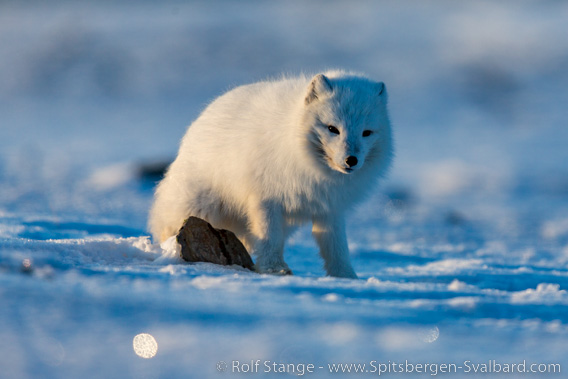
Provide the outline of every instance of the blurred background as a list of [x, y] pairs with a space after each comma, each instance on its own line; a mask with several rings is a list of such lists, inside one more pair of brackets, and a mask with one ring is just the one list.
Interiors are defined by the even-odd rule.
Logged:
[[523, 191], [568, 192], [567, 158], [568, 42], [566, 27], [568, 7], [563, 1], [538, 1], [507, 2], [319, 1], [111, 2], [33, 2], [5, 1], [0, 4], [0, 187], [0, 207], [7, 211], [51, 212], [73, 216], [110, 215], [144, 229], [142, 204], [149, 202], [145, 193], [112, 192], [126, 183], [139, 164], [166, 162], [174, 158], [180, 139], [189, 124], [212, 99], [234, 86], [287, 74], [314, 73], [333, 67], [359, 71], [387, 84], [398, 153], [389, 183], [405, 187], [428, 199], [471, 191]]
[[[0, 1], [0, 370], [7, 377], [75, 377], [94, 373], [111, 377], [210, 377], [219, 359], [317, 360], [324, 362], [386, 358], [449, 361], [460, 359], [547, 360], [566, 362], [568, 327], [568, 2], [554, 0], [532, 1], [298, 1], [5, 1]], [[359, 71], [387, 85], [397, 154], [390, 175], [368, 201], [349, 217], [348, 232], [353, 264], [363, 281], [325, 279], [308, 227], [293, 237], [286, 250], [287, 261], [297, 276], [284, 278], [268, 277], [204, 265], [156, 263], [162, 251], [147, 239], [146, 220], [156, 179], [150, 172], [173, 160], [186, 128], [212, 99], [235, 86], [288, 74], [315, 73], [331, 68]], [[140, 332], [152, 332], [161, 347], [154, 361], [142, 360], [132, 352], [132, 337]], [[439, 340], [416, 339], [425, 332]]]

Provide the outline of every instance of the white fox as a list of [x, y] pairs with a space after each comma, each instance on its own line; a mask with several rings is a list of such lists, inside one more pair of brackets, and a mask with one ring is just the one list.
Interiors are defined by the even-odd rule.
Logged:
[[302, 223], [310, 221], [328, 276], [357, 278], [350, 262], [345, 227], [345, 213], [374, 188], [373, 184], [388, 171], [392, 156], [391, 127], [386, 107], [387, 97], [384, 83], [372, 81], [360, 75], [338, 71], [330, 71], [312, 78], [303, 76], [240, 86], [224, 94], [211, 103], [188, 129], [182, 141], [177, 157], [156, 189], [155, 200], [150, 212], [149, 227], [155, 239], [162, 241], [176, 234], [189, 215], [205, 219], [215, 227], [233, 231], [256, 259], [255, 266], [259, 273], [292, 274], [283, 257], [285, 239]]

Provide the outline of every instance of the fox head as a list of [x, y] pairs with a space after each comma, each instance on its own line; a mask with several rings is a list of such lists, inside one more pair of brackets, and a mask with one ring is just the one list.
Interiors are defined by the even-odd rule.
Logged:
[[310, 81], [304, 101], [304, 125], [309, 125], [307, 139], [309, 148], [316, 160], [325, 171], [347, 175], [351, 175], [366, 168], [381, 166], [386, 169], [391, 159], [392, 149], [390, 123], [386, 108], [387, 96], [385, 85], [381, 82], [374, 82], [363, 77], [343, 74], [334, 77], [334, 72], [327, 75], [318, 74]]

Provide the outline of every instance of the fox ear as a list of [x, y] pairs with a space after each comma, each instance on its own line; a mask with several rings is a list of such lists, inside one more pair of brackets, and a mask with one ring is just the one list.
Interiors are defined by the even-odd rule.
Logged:
[[334, 91], [329, 80], [326, 76], [322, 74], [317, 74], [312, 80], [308, 88], [308, 93], [305, 99], [305, 104], [307, 105], [311, 103], [315, 100], [322, 98], [329, 95]]

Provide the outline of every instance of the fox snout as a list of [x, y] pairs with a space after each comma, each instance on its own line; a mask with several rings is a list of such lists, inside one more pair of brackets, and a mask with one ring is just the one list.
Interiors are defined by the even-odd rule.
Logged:
[[345, 160], [346, 165], [350, 168], [351, 168], [357, 165], [358, 164], [358, 160], [356, 156], [348, 156]]
[[358, 158], [356, 156], [350, 155], [345, 158], [342, 172], [348, 174], [361, 167], [358, 166], [359, 162]]

